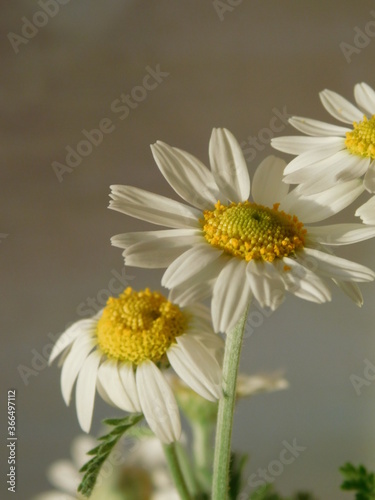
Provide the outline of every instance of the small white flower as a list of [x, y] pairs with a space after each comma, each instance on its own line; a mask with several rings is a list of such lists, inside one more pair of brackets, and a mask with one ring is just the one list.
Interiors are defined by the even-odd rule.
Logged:
[[68, 329], [56, 343], [50, 357], [50, 363], [64, 351], [61, 379], [62, 394], [67, 405], [70, 401], [73, 386], [77, 378], [76, 393], [76, 403], [78, 419], [83, 430], [88, 432], [91, 425], [96, 388], [106, 402], [128, 412], [142, 412], [151, 428], [162, 442], [169, 443], [179, 439], [181, 431], [179, 412], [173, 392], [162, 372], [170, 364], [176, 373], [196, 392], [210, 401], [214, 401], [221, 396], [221, 379], [220, 354], [223, 342], [212, 330], [209, 310], [198, 303], [182, 310], [159, 293], [148, 290], [136, 292], [129, 287], [117, 298], [110, 298], [105, 308], [91, 319], [80, 320]]
[[270, 392], [287, 389], [289, 387], [289, 383], [283, 376], [278, 373], [270, 374], [265, 374], [249, 375], [240, 373], [237, 380], [236, 393], [237, 397], [240, 398], [249, 397], [259, 393]]
[[36, 500], [68, 500], [83, 499], [84, 497], [76, 492], [81, 479], [80, 469], [88, 459], [87, 452], [91, 449], [95, 447], [96, 443], [95, 439], [90, 436], [81, 435], [75, 438], [72, 443], [71, 450], [72, 460], [59, 460], [53, 463], [47, 470], [47, 477], [49, 481], [56, 489], [40, 494], [33, 499]]
[[334, 118], [351, 126], [350, 128], [334, 125], [311, 119], [294, 116], [288, 120], [294, 127], [311, 137], [297, 136], [291, 136], [275, 138], [271, 141], [272, 146], [278, 150], [298, 156], [288, 164], [284, 172], [285, 176], [284, 181], [291, 184], [299, 184], [304, 193], [309, 194], [323, 191], [339, 182], [348, 181], [364, 177], [364, 187], [370, 192], [375, 193], [375, 91], [365, 83], [355, 84], [354, 93], [357, 107], [338, 94], [326, 89], [320, 93], [320, 98], [324, 107]]
[[[108, 459], [109, 463], [109, 469], [104, 465], [98, 477], [97, 483], [90, 498], [94, 500], [120, 500], [124, 498], [124, 493], [138, 500], [178, 500], [179, 497], [171, 481], [161, 444], [158, 438], [142, 438], [134, 442], [131, 448], [122, 445], [121, 450], [123, 458], [120, 462], [117, 457], [115, 461], [111, 461], [111, 454]], [[91, 457], [86, 453], [97, 445], [96, 440], [90, 436], [84, 435], [77, 437], [73, 440], [71, 454], [72, 460], [59, 460], [53, 463], [47, 470], [47, 477], [49, 481], [56, 489], [38, 495], [32, 500], [82, 500], [86, 498], [76, 491], [82, 479], [82, 474], [78, 471]], [[134, 496], [142, 490], [142, 498]], [[143, 491], [140, 487], [139, 482], [143, 483]], [[137, 488], [133, 495], [133, 488]]]
[[212, 296], [212, 317], [215, 331], [227, 332], [238, 321], [251, 299], [255, 298], [261, 306], [275, 310], [283, 302], [286, 291], [306, 300], [321, 303], [331, 300], [329, 284], [333, 282], [340, 288], [358, 305], [362, 305], [362, 296], [355, 282], [372, 281], [375, 276], [373, 271], [359, 264], [334, 256], [328, 246], [343, 245], [360, 241], [375, 236], [375, 227], [358, 224], [339, 224], [315, 227], [306, 225], [324, 220], [348, 206], [363, 190], [362, 182], [357, 179], [338, 184], [317, 195], [305, 196], [298, 187], [288, 194], [289, 187], [282, 179], [285, 162], [274, 157], [267, 157], [256, 171], [251, 184], [252, 201], [247, 201], [250, 194], [250, 180], [245, 160], [240, 147], [233, 135], [226, 129], [213, 129], [209, 148], [211, 171], [192, 155], [159, 142], [152, 146], [154, 157], [162, 173], [171, 186], [190, 206], [137, 188], [126, 186], [112, 186], [110, 208], [152, 223], [173, 228], [166, 230], [124, 233], [111, 238], [114, 245], [124, 249], [125, 265], [147, 268], [166, 268], [161, 284], [171, 289], [170, 299], [182, 306]]

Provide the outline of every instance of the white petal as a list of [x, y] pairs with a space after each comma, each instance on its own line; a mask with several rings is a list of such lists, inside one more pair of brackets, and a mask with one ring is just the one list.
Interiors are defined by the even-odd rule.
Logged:
[[192, 325], [199, 325], [200, 328], [203, 324], [203, 327], [208, 330], [212, 330], [212, 323], [211, 312], [209, 308], [204, 305], [200, 303], [197, 303], [185, 308], [184, 310], [191, 318]]
[[174, 228], [195, 228], [199, 227], [199, 219], [201, 216], [201, 212], [194, 208], [160, 195], [154, 194], [138, 188], [128, 186], [114, 185], [111, 188], [111, 196], [112, 200], [109, 205], [110, 208], [139, 219], [156, 224]]
[[[357, 178], [361, 177], [369, 168], [370, 162], [371, 162], [370, 158], [360, 158], [355, 155], [350, 155], [351, 161], [346, 160], [346, 164], [342, 165], [342, 169], [336, 175], [336, 180], [343, 181], [348, 181]], [[375, 179], [373, 187], [375, 189]], [[365, 181], [365, 187], [367, 187]]]
[[367, 224], [371, 224], [375, 225], [375, 196], [373, 196], [364, 204], [356, 210], [355, 215], [361, 218], [364, 223]]
[[[335, 185], [337, 182], [332, 175], [332, 172], [328, 175], [323, 174], [319, 175], [315, 172], [309, 176], [307, 171], [305, 174], [306, 182], [304, 181], [298, 186], [300, 193], [306, 196], [315, 195]], [[290, 182], [290, 179], [285, 179], [285, 182]]]
[[[284, 181], [292, 184], [304, 183], [308, 186], [319, 183], [324, 186], [325, 181], [327, 184], [325, 190], [332, 184], [336, 183], [337, 180], [344, 181], [348, 181], [360, 177], [368, 169], [369, 160], [351, 154], [345, 149], [334, 154], [306, 167], [293, 172], [285, 176]], [[305, 187], [303, 190], [307, 195]], [[319, 190], [324, 191], [324, 188]]]
[[337, 213], [345, 208], [353, 202], [364, 190], [363, 184], [360, 179], [338, 184], [322, 192], [308, 196], [304, 195], [298, 187], [289, 193], [283, 200], [280, 205], [280, 209], [290, 214], [296, 215], [302, 223], [306, 223], [319, 222]]
[[140, 242], [129, 247], [124, 251], [123, 255], [125, 258], [125, 265], [146, 268], [166, 268], [177, 258], [183, 253], [199, 243], [208, 244], [200, 232], [194, 236], [190, 235], [182, 236], [168, 235], [162, 238], [156, 239], [149, 241]]
[[333, 279], [334, 283], [357, 305], [362, 308], [363, 302], [363, 297], [361, 292], [357, 284], [347, 281], [343, 281], [335, 279]]
[[171, 388], [158, 368], [150, 361], [145, 361], [138, 366], [136, 372], [136, 380], [139, 398], [143, 413], [150, 427], [156, 435], [162, 442], [167, 444], [179, 440], [181, 433], [181, 425], [178, 407]]
[[354, 89], [354, 93], [355, 99], [360, 108], [370, 115], [375, 115], [375, 91], [366, 83], [363, 82], [355, 85]]
[[213, 324], [215, 332], [226, 332], [232, 328], [238, 321], [250, 302], [251, 298], [251, 294], [250, 287], [246, 279], [246, 261], [235, 258], [231, 258], [221, 272], [218, 277], [213, 290], [212, 303], [211, 302]]
[[[205, 269], [205, 267], [220, 257], [223, 252], [215, 248], [208, 243], [201, 243], [203, 244], [197, 245], [185, 252], [172, 262], [164, 274], [162, 280], [162, 285], [168, 288], [172, 288], [180, 285], [199, 273]], [[197, 282], [201, 281], [197, 276]]]
[[366, 240], [375, 236], [375, 226], [365, 226], [362, 224], [357, 224], [339, 224], [324, 226], [308, 227], [308, 237], [314, 241], [322, 244], [331, 245], [344, 245], [358, 242]]
[[121, 362], [118, 366], [118, 370], [120, 379], [125, 390], [136, 412], [140, 412], [141, 410], [137, 389], [135, 375], [133, 368], [132, 363]]
[[288, 381], [279, 373], [262, 374], [254, 375], [248, 375], [240, 373], [238, 376], [237, 382], [236, 393], [237, 397], [246, 397], [265, 392], [271, 392], [279, 390], [287, 389], [289, 385]]
[[276, 149], [283, 152], [293, 154], [300, 154], [309, 151], [322, 148], [337, 148], [337, 150], [341, 149], [343, 138], [339, 137], [316, 137], [294, 136], [285, 136], [272, 139], [270, 144]]
[[320, 121], [301, 117], [293, 116], [288, 120], [290, 124], [298, 130], [308, 135], [315, 136], [345, 136], [346, 132], [348, 132], [352, 129], [348, 128], [330, 124]]
[[81, 427], [85, 432], [89, 432], [91, 426], [95, 395], [97, 373], [100, 362], [102, 356], [100, 352], [95, 351], [89, 355], [79, 373], [76, 388], [76, 404], [78, 420]]
[[70, 447], [71, 451], [71, 455], [73, 460], [73, 462], [77, 469], [79, 469], [88, 461], [88, 457], [87, 453], [91, 450], [97, 445], [97, 441], [92, 436], [85, 434], [81, 434], [74, 438]]
[[363, 114], [352, 104], [347, 100], [335, 92], [326, 89], [319, 94], [322, 103], [325, 108], [333, 117], [342, 122], [351, 124], [355, 121], [359, 121], [363, 118]]
[[256, 203], [271, 207], [276, 203], [280, 202], [286, 195], [288, 193], [289, 187], [282, 182], [284, 167], [285, 169], [286, 162], [274, 156], [268, 156], [258, 167], [253, 177], [251, 192], [252, 190], [252, 198]]
[[69, 405], [70, 403], [72, 388], [80, 370], [89, 354], [96, 344], [96, 341], [92, 335], [84, 334], [83, 336], [78, 338], [74, 343], [63, 365], [61, 376], [61, 387], [63, 398], [66, 404]]
[[193, 156], [182, 150], [170, 146], [160, 141], [151, 146], [152, 152], [155, 160], [161, 172], [171, 186], [182, 199], [195, 206], [203, 210], [208, 208], [216, 203], [220, 196], [213, 176], [206, 166]]
[[222, 254], [219, 258], [211, 262], [199, 273], [199, 277], [194, 275], [180, 285], [172, 289], [169, 294], [169, 300], [183, 307], [193, 303], [200, 302], [212, 296], [213, 287], [218, 275], [229, 260], [229, 256]]
[[221, 369], [216, 360], [204, 346], [201, 342], [199, 342], [193, 337], [186, 334], [176, 338], [177, 344], [171, 346], [167, 353], [167, 355], [172, 367], [183, 381], [202, 397], [210, 401], [215, 401], [221, 397]]
[[364, 183], [365, 189], [371, 193], [375, 193], [375, 161], [372, 161], [372, 162], [367, 171], [364, 178]]
[[209, 146], [209, 154], [212, 172], [220, 191], [226, 196], [228, 200], [235, 202], [240, 202], [248, 199], [250, 192], [250, 180], [246, 163], [240, 146], [231, 132], [226, 129], [219, 128], [213, 129]]
[[117, 407], [114, 403], [109, 397], [107, 393], [99, 379], [97, 378], [96, 388], [97, 388], [98, 393], [103, 400], [104, 401], [110, 406], [115, 408]]
[[180, 286], [173, 288], [170, 292], [170, 301], [177, 304], [181, 307], [185, 307], [186, 305], [207, 299], [211, 296], [215, 280], [211, 280], [199, 283], [195, 283], [188, 286], [186, 282]]
[[107, 359], [100, 366], [98, 372], [98, 378], [101, 384], [108, 396], [119, 409], [130, 412], [135, 412], [137, 411], [128, 395], [128, 394], [123, 385], [118, 372], [118, 364], [116, 361]]
[[223, 340], [220, 335], [214, 334], [212, 328], [210, 332], [202, 330], [193, 330], [189, 329], [186, 333], [191, 337], [202, 344], [205, 349], [209, 351], [219, 364], [221, 367], [223, 361], [224, 349], [225, 345]]
[[[289, 292], [302, 299], [317, 303], [323, 303], [331, 300], [331, 292], [326, 283], [318, 276], [309, 270], [308, 266], [302, 264], [293, 259], [287, 258], [283, 258], [282, 261], [276, 260], [273, 262], [278, 268], [280, 274], [288, 291]], [[287, 266], [291, 269], [286, 271], [284, 266]], [[298, 256], [298, 261], [302, 260]]]
[[76, 322], [63, 333], [59, 338], [54, 346], [49, 359], [49, 364], [51, 364], [61, 352], [65, 350], [75, 339], [82, 335], [91, 334], [95, 333], [97, 324], [97, 319], [84, 319]]
[[[321, 251], [316, 249], [308, 248], [304, 248], [304, 254], [308, 257], [310, 257], [310, 261], [315, 261], [317, 271], [321, 274], [332, 278], [336, 278], [345, 281], [350, 281], [363, 282], [372, 281], [375, 277], [375, 272], [368, 268], [362, 265]], [[299, 256], [299, 260], [303, 260], [303, 258]]]
[[48, 469], [47, 474], [48, 479], [52, 485], [61, 490], [70, 494], [74, 495], [81, 481], [81, 477], [78, 471], [74, 466], [72, 462], [68, 460], [58, 460], [51, 465]]
[[126, 249], [131, 246], [140, 243], [150, 242], [164, 239], [168, 241], [172, 238], [177, 240], [181, 237], [194, 237], [202, 234], [202, 231], [197, 229], [171, 229], [167, 230], [147, 231], [130, 232], [116, 235], [111, 238], [111, 244], [116, 247]]
[[274, 311], [280, 306], [284, 299], [285, 293], [285, 286], [277, 269], [273, 264], [266, 262], [260, 262], [250, 261], [247, 266], [246, 271], [246, 276], [252, 293], [262, 308], [267, 307]]
[[340, 139], [336, 144], [307, 151], [302, 153], [291, 161], [286, 167], [284, 171], [284, 175], [290, 174], [306, 167], [313, 167], [317, 163], [325, 159], [329, 160], [330, 157], [341, 150], [345, 149], [345, 139]]

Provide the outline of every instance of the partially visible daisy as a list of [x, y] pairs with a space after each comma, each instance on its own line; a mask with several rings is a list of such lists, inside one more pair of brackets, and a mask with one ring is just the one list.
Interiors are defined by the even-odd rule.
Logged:
[[299, 184], [306, 194], [322, 191], [338, 182], [349, 181], [364, 177], [364, 187], [370, 192], [375, 193], [375, 91], [365, 83], [355, 84], [354, 94], [357, 107], [336, 93], [326, 89], [320, 93], [321, 102], [330, 115], [351, 127], [334, 125], [316, 120], [294, 116], [288, 120], [294, 127], [311, 137], [297, 136], [287, 136], [272, 139], [271, 144], [275, 149], [298, 156], [288, 164], [285, 170], [285, 182], [293, 184]]
[[60, 354], [64, 352], [61, 380], [62, 395], [67, 405], [70, 401], [73, 386], [77, 378], [76, 393], [76, 403], [78, 419], [83, 430], [88, 432], [91, 425], [96, 388], [105, 401], [125, 411], [143, 413], [150, 427], [163, 442], [169, 443], [180, 438], [181, 426], [178, 408], [172, 391], [162, 372], [170, 366], [194, 390], [208, 400], [215, 401], [221, 394], [221, 371], [219, 354], [224, 342], [213, 333], [209, 320], [209, 311], [204, 306], [197, 304], [181, 309], [158, 292], [152, 292], [148, 289], [137, 292], [128, 287], [118, 298], [109, 298], [106, 307], [91, 319], [80, 320], [68, 329], [56, 343], [50, 357], [50, 363]]
[[[203, 425], [211, 424], [214, 426], [217, 419], [218, 404], [210, 402], [200, 397], [197, 393], [193, 391], [180, 379], [174, 375], [170, 375], [169, 379], [176, 395], [177, 400], [182, 410], [191, 422], [203, 422]], [[251, 397], [254, 395], [282, 390], [289, 388], [289, 382], [280, 373], [258, 374], [250, 375], [239, 372], [236, 387], [236, 395], [237, 399]]]
[[[145, 438], [135, 441], [131, 449], [122, 448], [123, 460], [108, 458], [109, 468], [104, 465], [103, 470], [99, 473], [98, 480], [90, 499], [95, 500], [121, 500], [125, 497], [134, 500], [178, 500], [179, 497], [170, 479], [162, 448], [159, 439], [154, 438]], [[47, 470], [47, 478], [55, 489], [38, 495], [32, 500], [82, 500], [86, 498], [76, 491], [82, 479], [82, 475], [79, 471], [90, 457], [86, 454], [98, 444], [92, 436], [82, 435], [73, 439], [71, 455], [73, 460], [59, 460], [53, 463]]]
[[[80, 469], [88, 459], [87, 452], [91, 449], [95, 447], [96, 443], [95, 438], [85, 435], [75, 437], [72, 443], [71, 448], [71, 454], [72, 460], [65, 459], [59, 460], [51, 464], [47, 471], [47, 476], [48, 480], [55, 489], [38, 495], [32, 500], [68, 500], [83, 499], [84, 497], [76, 492], [82, 478], [79, 472]], [[101, 498], [96, 496], [97, 488], [95, 490], [91, 498]]]
[[364, 224], [375, 225], [375, 196], [373, 196], [365, 203], [356, 210], [355, 215], [359, 217], [360, 217]]
[[240, 373], [237, 380], [236, 394], [238, 398], [250, 397], [257, 394], [277, 391], [289, 388], [289, 382], [279, 373], [249, 375]]
[[263, 306], [276, 310], [284, 299], [286, 291], [306, 300], [322, 304], [332, 298], [329, 283], [335, 282], [358, 305], [362, 305], [362, 296], [355, 282], [374, 280], [375, 272], [361, 265], [335, 256], [325, 245], [343, 245], [356, 242], [375, 236], [375, 227], [365, 227], [361, 224], [341, 224], [313, 227], [306, 225], [324, 220], [348, 206], [363, 190], [362, 182], [358, 179], [338, 184], [316, 196], [305, 196], [298, 187], [288, 194], [289, 186], [282, 181], [285, 162], [274, 157], [267, 157], [255, 172], [251, 187], [252, 201], [247, 201], [250, 194], [250, 180], [245, 160], [240, 147], [233, 135], [226, 129], [213, 129], [209, 148], [211, 171], [192, 155], [159, 142], [152, 146], [152, 152], [160, 170], [173, 189], [191, 206], [134, 187], [124, 186], [112, 186], [110, 208], [140, 219], [173, 229], [120, 234], [112, 238], [112, 245], [124, 248], [125, 265], [147, 268], [167, 268], [162, 280], [163, 285], [171, 289], [170, 299], [181, 305], [212, 296], [212, 317], [215, 331], [225, 332], [234, 326], [253, 297]]

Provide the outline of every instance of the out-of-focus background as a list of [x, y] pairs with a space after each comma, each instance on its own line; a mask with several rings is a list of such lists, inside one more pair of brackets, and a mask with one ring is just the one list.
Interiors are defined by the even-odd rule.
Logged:
[[[73, 403], [68, 409], [61, 398], [58, 367], [45, 367], [53, 339], [68, 325], [102, 306], [109, 294], [127, 283], [135, 287], [158, 287], [162, 272], [123, 267], [121, 251], [110, 246], [110, 236], [123, 232], [145, 229], [151, 226], [107, 209], [109, 184], [130, 184], [176, 198], [153, 162], [149, 145], [159, 139], [190, 152], [208, 162], [208, 140], [213, 127], [228, 127], [243, 145], [251, 174], [264, 157], [273, 152], [268, 143], [272, 136], [294, 134], [284, 119], [290, 113], [333, 122], [321, 105], [317, 93], [327, 87], [352, 100], [354, 83], [364, 81], [375, 87], [375, 7], [373, 1], [245, 1], [235, 0], [158, 2], [120, 0], [104, 1], [21, 0], [1, 5], [0, 152], [1, 156], [0, 213], [1, 361], [2, 465], [1, 499], [11, 495], [6, 488], [6, 389], [17, 389], [17, 498], [24, 500], [48, 488], [44, 470], [54, 459], [68, 457], [70, 440], [80, 432]], [[338, 467], [348, 460], [375, 468], [375, 382], [370, 379], [375, 372], [369, 370], [365, 379], [366, 359], [375, 364], [375, 284], [362, 286], [366, 305], [360, 310], [338, 291], [330, 304], [319, 306], [290, 297], [276, 313], [262, 319], [245, 341], [241, 370], [250, 373], [284, 370], [291, 389], [241, 402], [237, 412], [233, 443], [236, 449], [250, 452], [248, 476], [278, 460], [286, 442], [306, 448], [277, 475], [270, 476], [285, 495], [299, 488], [313, 489], [319, 499], [332, 500], [352, 497], [339, 491]], [[338, 250], [338, 254], [375, 268], [374, 241]], [[79, 145], [87, 133], [101, 126], [108, 132], [89, 150]], [[98, 431], [101, 417], [115, 414], [97, 399], [93, 432]], [[354, 221], [352, 206], [334, 220]], [[352, 383], [354, 374], [366, 382], [356, 391]], [[256, 140], [258, 147], [249, 152], [249, 141]], [[70, 153], [79, 147], [80, 157]]]

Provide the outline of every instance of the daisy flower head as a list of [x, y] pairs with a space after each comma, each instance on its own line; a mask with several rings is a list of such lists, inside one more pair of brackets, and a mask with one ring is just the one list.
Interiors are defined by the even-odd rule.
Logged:
[[[347, 224], [313, 227], [307, 225], [321, 221], [345, 208], [362, 192], [362, 182], [356, 179], [338, 184], [320, 194], [305, 196], [298, 187], [289, 193], [289, 186], [282, 181], [285, 162], [274, 157], [267, 157], [257, 169], [251, 184], [247, 167], [240, 146], [232, 134], [227, 129], [213, 129], [209, 149], [211, 171], [191, 154], [160, 142], [152, 146], [153, 155], [160, 170], [173, 189], [191, 206], [137, 188], [126, 186], [112, 186], [110, 208], [152, 223], [170, 227], [166, 230], [124, 233], [112, 238], [112, 245], [123, 248], [126, 265], [147, 268], [167, 268], [162, 279], [163, 286], [171, 289], [170, 299], [182, 306], [212, 296], [212, 317], [215, 331], [227, 332], [238, 320], [253, 297], [263, 306], [275, 310], [283, 302], [286, 291], [306, 300], [321, 303], [331, 299], [329, 283], [333, 281], [358, 304], [362, 303], [361, 294], [355, 282], [374, 280], [374, 272], [359, 264], [334, 256], [326, 245], [339, 245], [357, 242], [375, 236], [375, 227], [365, 227], [361, 224]], [[248, 200], [251, 190], [252, 200]]]
[[221, 396], [221, 360], [223, 340], [213, 333], [208, 309], [199, 304], [184, 308], [180, 308], [158, 292], [153, 292], [148, 289], [137, 292], [129, 287], [116, 298], [110, 297], [105, 308], [92, 318], [78, 321], [62, 334], [51, 353], [50, 363], [62, 353], [61, 389], [66, 404], [70, 403], [73, 386], [76, 380], [76, 404], [78, 420], [84, 432], [90, 431], [96, 390], [106, 402], [128, 412], [142, 412], [150, 427], [161, 441], [168, 443], [179, 439], [181, 431], [179, 412], [172, 390], [163, 373], [169, 366], [194, 390], [207, 400], [214, 401]]
[[322, 191], [338, 182], [348, 181], [363, 178], [364, 189], [375, 194], [375, 91], [365, 83], [359, 83], [354, 86], [354, 94], [356, 106], [335, 92], [326, 89], [320, 93], [320, 98], [324, 107], [333, 118], [348, 125], [340, 126], [312, 119], [294, 116], [289, 119], [291, 125], [308, 136], [286, 136], [272, 139], [271, 144], [277, 150], [298, 156], [286, 166], [284, 181], [291, 184], [299, 184], [306, 194]]

